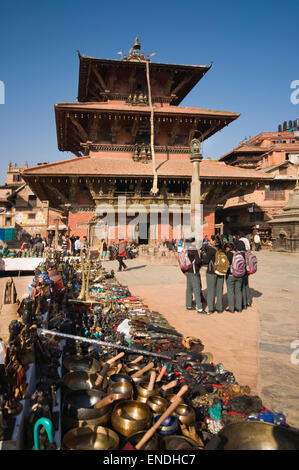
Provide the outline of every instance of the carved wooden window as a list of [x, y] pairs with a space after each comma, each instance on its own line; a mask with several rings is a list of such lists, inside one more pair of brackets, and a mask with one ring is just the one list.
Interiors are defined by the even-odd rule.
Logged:
[[276, 183], [273, 183], [269, 185], [266, 185], [265, 190], [265, 200], [285, 200], [285, 192], [284, 187]]

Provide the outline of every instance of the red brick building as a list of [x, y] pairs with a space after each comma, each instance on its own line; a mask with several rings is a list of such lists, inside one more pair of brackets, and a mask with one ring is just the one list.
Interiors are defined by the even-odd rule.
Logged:
[[[171, 212], [168, 221], [160, 212], [154, 221], [150, 219], [149, 210], [152, 205], [176, 206], [181, 213], [179, 224], [183, 223], [183, 212], [190, 204], [190, 188], [192, 169], [190, 161], [190, 141], [194, 136], [203, 141], [222, 129], [238, 117], [239, 113], [178, 106], [180, 103], [211, 67], [153, 63], [144, 54], [136, 37], [134, 47], [120, 60], [106, 60], [80, 55], [78, 103], [61, 103], [55, 105], [58, 147], [62, 151], [72, 151], [76, 157], [72, 159], [25, 169], [21, 175], [40, 199], [49, 201], [50, 207], [57, 208], [70, 203], [69, 222], [70, 232], [81, 236], [87, 234], [92, 245], [96, 246], [101, 238], [116, 239], [120, 237], [135, 238], [139, 229], [139, 241], [145, 243], [173, 237], [177, 238], [183, 234], [177, 232], [178, 219]], [[245, 192], [252, 192], [259, 182], [272, 179], [269, 175], [227, 165], [221, 162], [203, 160], [200, 166], [201, 188], [201, 199], [204, 209], [204, 234], [212, 235], [215, 229], [215, 209], [243, 187]], [[128, 207], [137, 206], [145, 208], [147, 214], [142, 220], [127, 214]], [[107, 215], [112, 206], [116, 214], [113, 220]], [[119, 197], [125, 197], [125, 205], [119, 206]]]

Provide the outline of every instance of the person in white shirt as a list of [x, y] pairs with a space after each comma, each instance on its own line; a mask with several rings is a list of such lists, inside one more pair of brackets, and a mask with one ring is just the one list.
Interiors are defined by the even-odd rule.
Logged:
[[246, 251], [250, 251], [250, 245], [249, 241], [246, 237], [242, 237], [238, 240], [243, 241], [244, 245], [245, 245], [245, 249]]
[[74, 244], [75, 252], [76, 254], [80, 254], [80, 252], [82, 248], [83, 245], [81, 241], [79, 236], [77, 236], [77, 238]]
[[254, 236], [255, 251], [259, 251], [260, 250], [261, 242], [260, 237], [258, 233], [258, 231]]

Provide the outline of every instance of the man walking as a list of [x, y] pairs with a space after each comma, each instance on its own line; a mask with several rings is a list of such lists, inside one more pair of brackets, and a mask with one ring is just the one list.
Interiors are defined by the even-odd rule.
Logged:
[[124, 259], [126, 255], [126, 242], [125, 240], [121, 240], [120, 239], [118, 252], [117, 259], [119, 263], [119, 267], [118, 271], [122, 271], [122, 267], [125, 271], [127, 268], [127, 267], [124, 262]]
[[254, 236], [255, 251], [259, 251], [260, 250], [261, 242], [260, 237], [258, 232], [256, 232], [256, 234]]

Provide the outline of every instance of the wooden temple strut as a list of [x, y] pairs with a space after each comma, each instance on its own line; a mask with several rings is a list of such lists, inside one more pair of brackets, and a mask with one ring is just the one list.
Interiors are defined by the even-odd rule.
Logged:
[[148, 91], [148, 99], [150, 110], [150, 128], [151, 132], [150, 137], [150, 142], [152, 158], [153, 168], [153, 176], [154, 174], [153, 184], [152, 188], [150, 192], [155, 195], [159, 192], [158, 187], [158, 178], [156, 168], [155, 156], [154, 145], [154, 109], [152, 104], [151, 91], [150, 79], [149, 66], [149, 60], [146, 60], [146, 72]]

